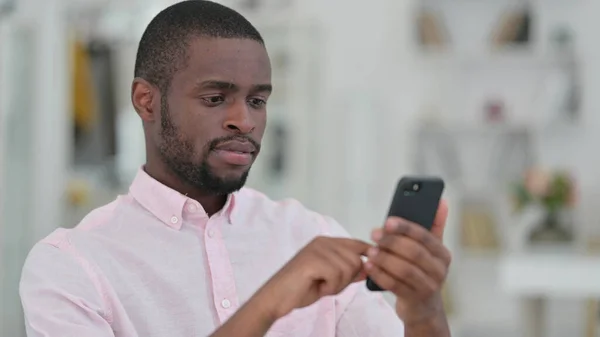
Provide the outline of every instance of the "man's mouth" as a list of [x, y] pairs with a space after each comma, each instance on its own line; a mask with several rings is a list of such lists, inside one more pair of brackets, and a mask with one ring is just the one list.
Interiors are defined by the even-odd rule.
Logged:
[[229, 141], [220, 144], [213, 150], [216, 155], [228, 164], [236, 166], [247, 166], [251, 164], [255, 154], [257, 150], [255, 146], [249, 142], [233, 141]]
[[256, 148], [253, 144], [249, 142], [233, 141], [229, 141], [220, 144], [214, 148], [217, 150], [228, 151], [238, 153], [253, 154], [256, 152]]

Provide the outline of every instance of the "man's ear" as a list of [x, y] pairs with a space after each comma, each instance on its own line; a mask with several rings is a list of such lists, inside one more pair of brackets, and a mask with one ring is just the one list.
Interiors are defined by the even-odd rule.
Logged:
[[142, 78], [135, 78], [132, 84], [131, 97], [133, 105], [138, 114], [144, 123], [149, 122], [154, 122], [155, 120], [159, 120], [160, 111], [158, 107], [160, 106], [160, 95], [157, 88]]

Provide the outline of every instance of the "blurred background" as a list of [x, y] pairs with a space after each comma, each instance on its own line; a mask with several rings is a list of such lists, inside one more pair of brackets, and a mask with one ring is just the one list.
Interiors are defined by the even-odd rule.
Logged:
[[[243, 13], [263, 34], [272, 60], [275, 92], [269, 104], [269, 125], [261, 154], [251, 173], [249, 184], [276, 199], [293, 196], [312, 209], [335, 217], [351, 234], [366, 240], [371, 229], [382, 224], [397, 180], [403, 174], [433, 174], [443, 176], [451, 212], [444, 243], [453, 251], [454, 261], [444, 294], [454, 337], [537, 336], [599, 336], [600, 262], [600, 191], [600, 112], [600, 78], [599, 1], [585, 0], [272, 0], [220, 0]], [[175, 1], [161, 0], [0, 0], [0, 337], [24, 337], [22, 313], [17, 291], [22, 264], [32, 245], [58, 227], [72, 227], [91, 210], [123, 194], [145, 158], [142, 128], [129, 99], [137, 43], [146, 25], [157, 12]]]

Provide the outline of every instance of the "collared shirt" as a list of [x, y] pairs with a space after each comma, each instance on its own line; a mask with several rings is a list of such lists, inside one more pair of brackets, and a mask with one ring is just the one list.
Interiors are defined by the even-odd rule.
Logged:
[[[319, 235], [348, 237], [347, 232], [332, 219], [310, 211], [294, 200], [274, 201], [248, 187], [230, 195], [224, 208], [209, 218], [199, 203], [163, 185], [140, 170], [126, 195], [91, 212], [73, 229], [59, 229], [37, 244], [30, 253], [23, 270], [20, 288], [28, 337], [191, 337], [208, 336], [222, 324], [272, 276], [306, 244]], [[353, 284], [336, 296], [325, 297], [309, 307], [298, 309], [276, 322], [268, 332], [268, 337], [403, 337], [403, 324], [379, 293], [370, 293], [362, 282]]]

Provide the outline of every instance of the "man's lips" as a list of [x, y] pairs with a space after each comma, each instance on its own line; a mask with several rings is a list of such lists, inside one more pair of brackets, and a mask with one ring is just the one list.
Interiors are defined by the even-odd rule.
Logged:
[[213, 150], [215, 154], [221, 159], [227, 163], [231, 165], [240, 166], [247, 166], [251, 164], [256, 151], [256, 147], [249, 142], [230, 141], [225, 143], [220, 144]]
[[222, 143], [215, 147], [215, 150], [220, 150], [234, 152], [245, 153], [252, 154], [256, 152], [256, 148], [252, 143], [248, 142], [233, 141], [229, 141], [229, 142]]

